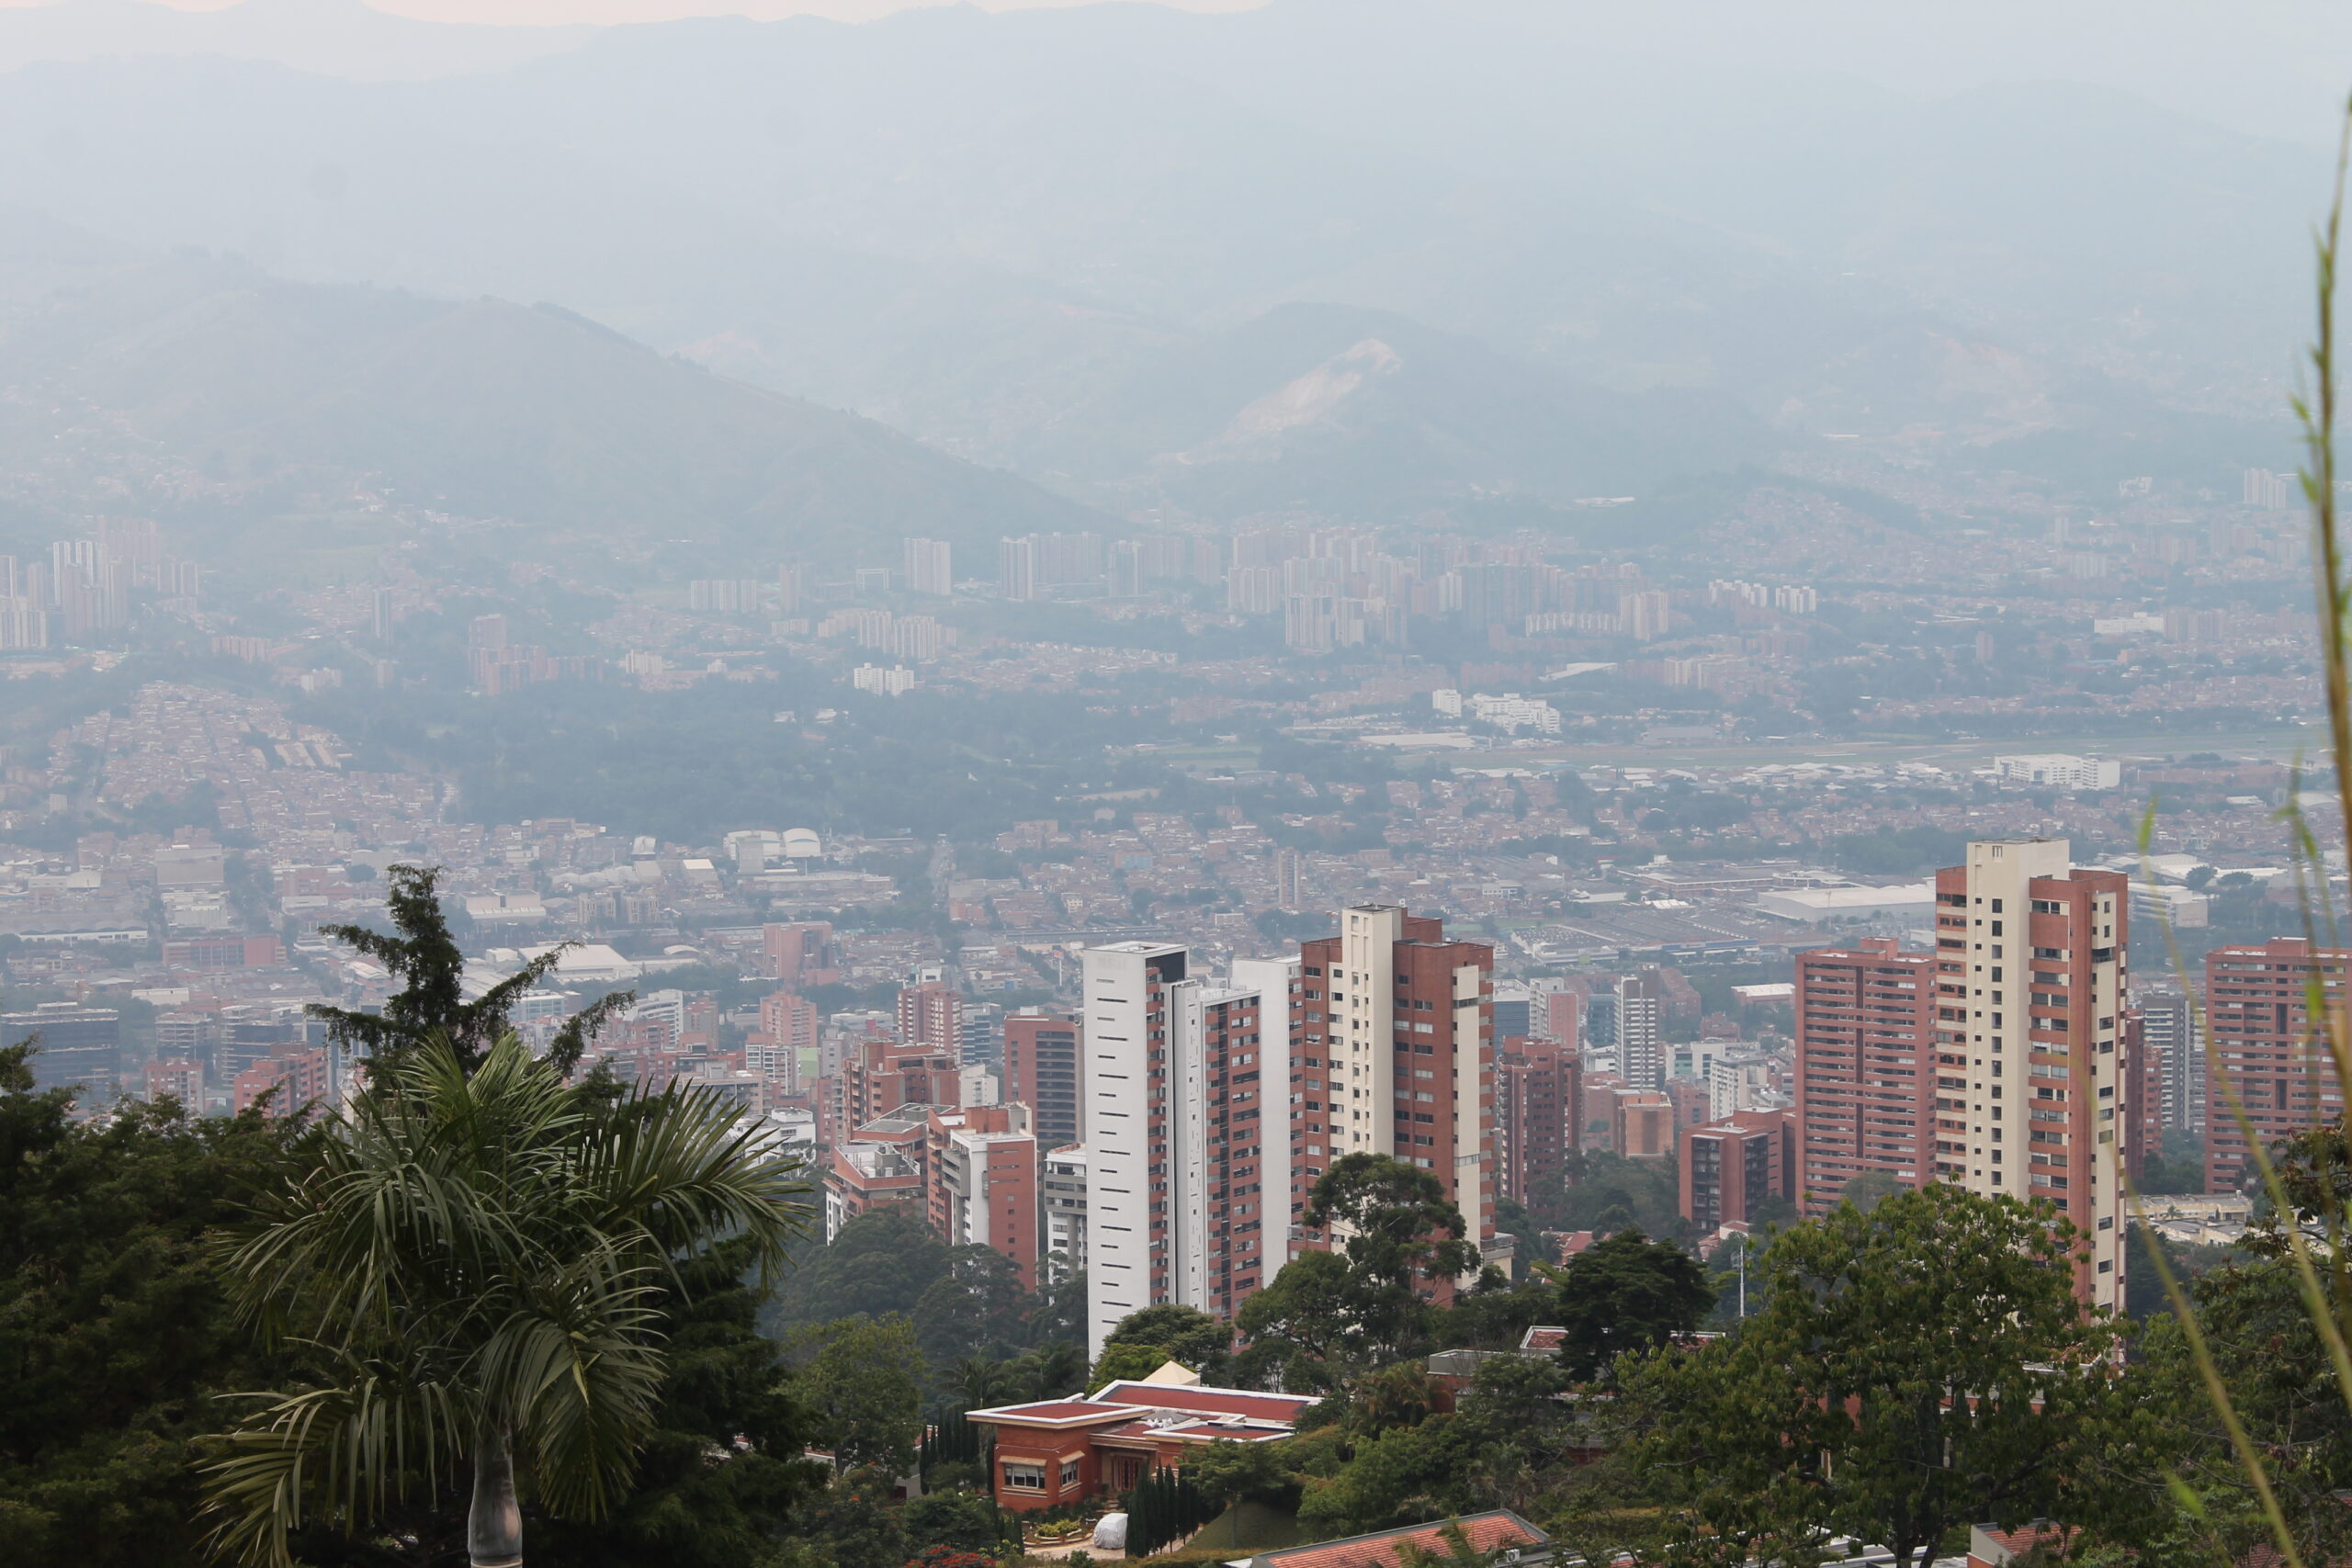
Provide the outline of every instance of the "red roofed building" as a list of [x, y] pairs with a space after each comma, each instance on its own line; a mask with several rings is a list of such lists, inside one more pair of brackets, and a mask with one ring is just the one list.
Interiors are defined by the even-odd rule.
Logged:
[[1509, 1510], [1497, 1510], [1369, 1534], [1262, 1552], [1247, 1560], [1247, 1568], [1401, 1568], [1408, 1550], [1444, 1561], [1452, 1555], [1448, 1530], [1458, 1529], [1471, 1550], [1492, 1562], [1546, 1555], [1550, 1539], [1546, 1532]]
[[2046, 1551], [2065, 1554], [2080, 1527], [2064, 1527], [2047, 1520], [2038, 1520], [2007, 1531], [1986, 1524], [1972, 1527], [1970, 1546], [1965, 1561], [1967, 1568], [2004, 1568], [2025, 1558], [2040, 1561]]
[[1152, 1468], [1180, 1468], [1197, 1446], [1215, 1441], [1275, 1441], [1292, 1437], [1297, 1418], [1317, 1397], [1202, 1386], [1176, 1363], [1168, 1363], [1148, 1379], [1115, 1381], [1093, 1395], [971, 1411], [966, 1418], [992, 1427], [995, 1437], [993, 1492], [999, 1506], [1023, 1512], [1062, 1508], [1091, 1495], [1128, 1492]]

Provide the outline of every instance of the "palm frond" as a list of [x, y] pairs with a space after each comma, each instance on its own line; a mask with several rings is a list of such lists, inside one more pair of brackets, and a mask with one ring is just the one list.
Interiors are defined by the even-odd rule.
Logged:
[[235, 1396], [266, 1403], [220, 1440], [226, 1455], [204, 1467], [207, 1483], [204, 1513], [217, 1521], [206, 1540], [216, 1557], [255, 1568], [287, 1568], [287, 1534], [311, 1519], [336, 1519], [356, 1527], [443, 1478], [462, 1450], [463, 1437], [473, 1425], [469, 1401], [448, 1385], [410, 1379], [385, 1366], [343, 1359], [345, 1380], [334, 1385], [291, 1394]]
[[666, 1372], [666, 1315], [683, 1288], [675, 1264], [730, 1237], [771, 1261], [806, 1227], [808, 1188], [799, 1166], [766, 1158], [720, 1096], [683, 1086], [608, 1104], [575, 1090], [507, 1033], [475, 1061], [447, 1034], [434, 1034], [382, 1063], [366, 1092], [320, 1127], [317, 1165], [303, 1180], [262, 1199], [252, 1220], [220, 1244], [238, 1310], [270, 1334], [309, 1343], [338, 1370], [332, 1387], [275, 1395], [222, 1439], [227, 1455], [206, 1474], [219, 1551], [243, 1563], [283, 1563], [287, 1531], [311, 1516], [363, 1524], [403, 1487], [447, 1481], [482, 1430], [510, 1430], [518, 1465], [538, 1497], [558, 1513], [595, 1516], [627, 1488]]

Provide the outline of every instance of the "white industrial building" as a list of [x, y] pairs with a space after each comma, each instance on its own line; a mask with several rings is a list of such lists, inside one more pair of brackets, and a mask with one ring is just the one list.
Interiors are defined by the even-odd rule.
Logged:
[[1765, 914], [1805, 923], [1821, 923], [1834, 919], [1894, 918], [1926, 922], [1933, 909], [1933, 886], [1928, 882], [1883, 886], [1855, 886], [1771, 890], [1758, 895], [1757, 908]]
[[2017, 754], [1997, 756], [1994, 760], [1994, 777], [2002, 784], [2023, 787], [2041, 786], [2070, 790], [2109, 790], [2120, 785], [2120, 763], [2110, 760], [2091, 759], [2067, 754]]

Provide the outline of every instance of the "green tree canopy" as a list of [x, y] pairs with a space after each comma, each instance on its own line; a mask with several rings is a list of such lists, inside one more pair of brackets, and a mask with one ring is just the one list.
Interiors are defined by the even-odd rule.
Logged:
[[[2145, 1247], [2164, 1245], [2177, 1281], [2189, 1292], [2198, 1326], [2239, 1422], [2266, 1461], [2267, 1482], [2304, 1563], [2334, 1562], [2352, 1554], [2352, 1512], [2343, 1501], [2352, 1491], [2352, 1420], [2326, 1343], [2313, 1322], [2290, 1249], [2290, 1232], [2304, 1232], [2324, 1289], [2343, 1289], [2330, 1238], [2352, 1196], [2352, 1142], [2341, 1120], [2299, 1133], [2272, 1152], [2273, 1168], [2288, 1206], [2260, 1205], [2233, 1260], [2199, 1275], [2153, 1230], [2134, 1237], [2135, 1263], [2155, 1275]], [[2173, 1315], [2158, 1279], [2141, 1287], [2159, 1309], [2150, 1317], [2143, 1348], [2146, 1408], [2164, 1414], [2167, 1439], [2160, 1449], [2198, 1506], [2193, 1515], [2175, 1516], [2158, 1537], [2133, 1540], [2152, 1561], [2165, 1553], [2242, 1562], [2276, 1550], [2273, 1529], [2211, 1397], [2184, 1325]], [[2152, 1506], [2142, 1517], [2154, 1521], [2165, 1512]], [[2165, 1502], [2162, 1490], [2152, 1486], [2152, 1503]]]
[[1548, 1198], [1538, 1216], [1551, 1228], [1566, 1231], [1588, 1230], [1603, 1233], [1632, 1224], [1656, 1237], [1681, 1235], [1685, 1226], [1679, 1213], [1679, 1168], [1673, 1160], [1631, 1159], [1608, 1150], [1579, 1154], [1569, 1159], [1568, 1185]]
[[786, 1557], [798, 1568], [901, 1568], [909, 1556], [901, 1509], [893, 1505], [892, 1495], [899, 1473], [880, 1467], [848, 1471], [831, 1486], [809, 1499], [801, 1511], [797, 1534], [816, 1551], [806, 1557]]
[[[1200, 1374], [1204, 1382], [1223, 1382], [1230, 1369], [1232, 1329], [1229, 1325], [1197, 1309], [1175, 1303], [1161, 1303], [1139, 1310], [1118, 1322], [1108, 1336], [1092, 1381], [1094, 1387], [1115, 1377], [1141, 1377], [1167, 1360], [1175, 1360]], [[1134, 1371], [1148, 1359], [1150, 1364]]]
[[991, 1497], [971, 1490], [956, 1488], [926, 1495], [907, 1504], [901, 1520], [909, 1551], [919, 1555], [932, 1548], [945, 1547], [967, 1551], [991, 1552], [1002, 1532], [998, 1510]]
[[1459, 1324], [1429, 1299], [1477, 1267], [1479, 1256], [1462, 1216], [1433, 1173], [1385, 1156], [1343, 1156], [1318, 1179], [1302, 1220], [1312, 1230], [1331, 1232], [1333, 1248], [1306, 1250], [1283, 1266], [1268, 1286], [1243, 1303], [1236, 1323], [1248, 1343], [1237, 1363], [1244, 1382], [1295, 1390], [1334, 1390], [1349, 1378], [1448, 1339], [1483, 1342], [1501, 1332], [1505, 1319], [1533, 1309], [1528, 1300], [1517, 1300], [1498, 1269], [1481, 1275], [1466, 1297], [1481, 1304]]
[[1308, 1478], [1304, 1487], [1298, 1519], [1311, 1539], [1330, 1540], [1473, 1511], [1482, 1499], [1473, 1477], [1476, 1457], [1469, 1432], [1450, 1416], [1438, 1416], [1413, 1426], [1397, 1427], [1357, 1447], [1351, 1460], [1331, 1479]]
[[0, 1561], [28, 1563], [74, 1560], [106, 1568], [197, 1561], [199, 1441], [219, 1421], [214, 1398], [270, 1375], [233, 1317], [227, 1288], [203, 1242], [209, 1231], [241, 1216], [249, 1191], [290, 1180], [300, 1168], [299, 1134], [254, 1111], [229, 1120], [191, 1117], [180, 1106], [121, 1104], [104, 1121], [74, 1121], [70, 1091], [36, 1092], [28, 1045], [0, 1049]]
[[1566, 1330], [1559, 1353], [1561, 1363], [1578, 1380], [1598, 1376], [1615, 1357], [1628, 1351], [1650, 1349], [1697, 1329], [1715, 1302], [1715, 1292], [1699, 1262], [1677, 1246], [1652, 1242], [1637, 1229], [1616, 1232], [1575, 1257], [1565, 1268], [1550, 1271], [1556, 1286], [1556, 1321]]
[[996, 1248], [976, 1244], [948, 1248], [944, 1270], [926, 1288], [910, 1313], [926, 1360], [936, 1368], [975, 1356], [1004, 1357], [1028, 1344], [1035, 1299], [1024, 1290], [1014, 1264]]
[[842, 1470], [872, 1468], [896, 1477], [912, 1471], [922, 1427], [921, 1388], [924, 1367], [914, 1329], [903, 1317], [879, 1318], [855, 1317], [801, 1330], [788, 1343], [805, 1403], [820, 1416], [821, 1433]]
[[[512, 1011], [575, 943], [560, 943], [469, 1002], [463, 997], [464, 957], [448, 926], [438, 892], [439, 868], [395, 865], [388, 871], [387, 911], [393, 933], [351, 924], [322, 926], [319, 930], [383, 964], [401, 985], [378, 1014], [312, 1004], [308, 1012], [325, 1021], [335, 1041], [365, 1049], [372, 1062], [416, 1048], [435, 1038], [446, 1041], [464, 1071], [473, 1072], [509, 1028]], [[551, 1045], [548, 1057], [560, 1074], [569, 1073], [603, 1023], [635, 999], [633, 991], [610, 994], [567, 1021]]]
[[949, 1272], [950, 1249], [921, 1215], [908, 1206], [893, 1204], [872, 1209], [845, 1223], [829, 1245], [805, 1243], [794, 1249], [791, 1267], [767, 1307], [765, 1321], [777, 1331], [864, 1315], [879, 1318], [895, 1314], [911, 1318], [927, 1291]]
[[1806, 1531], [1825, 1527], [1889, 1547], [1905, 1568], [1929, 1556], [1954, 1529], [1981, 1521], [2010, 1526], [2041, 1516], [2086, 1522], [2104, 1506], [2096, 1485], [2114, 1445], [2130, 1440], [2111, 1371], [2115, 1325], [2079, 1307], [2073, 1288], [2078, 1234], [2050, 1208], [1937, 1184], [1888, 1196], [1868, 1213], [1849, 1204], [1778, 1236], [1761, 1260], [1770, 1286], [1763, 1308], [1736, 1334], [1694, 1351], [1663, 1350], [1627, 1367], [1625, 1404], [1654, 1423], [1637, 1438], [1640, 1468], [1672, 1505], [1726, 1544], [1802, 1557]]
[[1355, 1279], [1348, 1260], [1337, 1252], [1306, 1251], [1284, 1265], [1267, 1286], [1243, 1302], [1235, 1323], [1249, 1343], [1238, 1359], [1239, 1374], [1253, 1386], [1268, 1386], [1277, 1382], [1293, 1391], [1334, 1387], [1335, 1376], [1328, 1368], [1343, 1358], [1352, 1328]]

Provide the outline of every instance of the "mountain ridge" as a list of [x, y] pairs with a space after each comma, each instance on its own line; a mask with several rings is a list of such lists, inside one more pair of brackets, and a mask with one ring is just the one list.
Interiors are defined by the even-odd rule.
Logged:
[[[136, 262], [15, 310], [0, 332], [12, 386], [53, 392], [67, 423], [99, 410], [122, 421], [126, 438], [229, 473], [290, 468], [380, 479], [402, 497], [431, 496], [446, 509], [628, 538], [684, 536], [716, 569], [746, 557], [840, 563], [892, 559], [900, 536], [922, 533], [977, 547], [1007, 532], [1115, 526], [1114, 521], [1016, 478], [933, 450], [867, 419], [717, 376], [559, 308], [538, 308], [487, 297], [457, 302], [359, 286], [287, 283], [241, 262], [184, 255]], [[14, 432], [20, 453], [58, 434], [27, 419]]]

